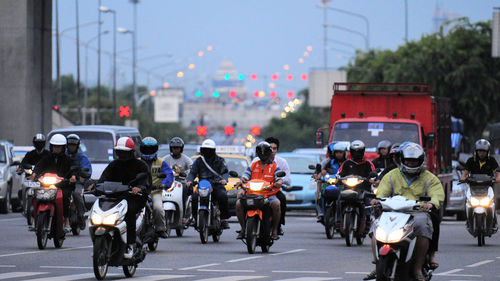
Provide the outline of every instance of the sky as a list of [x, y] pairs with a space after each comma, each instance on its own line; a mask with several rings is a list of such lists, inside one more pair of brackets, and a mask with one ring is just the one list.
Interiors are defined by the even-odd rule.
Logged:
[[[300, 75], [324, 66], [323, 29], [324, 16], [323, 9], [317, 8], [321, 0], [215, 0], [211, 1], [195, 0], [140, 0], [137, 6], [137, 83], [155, 89], [167, 82], [170, 87], [185, 87], [189, 92], [201, 85], [209, 85], [222, 61], [228, 60], [232, 62], [237, 72], [244, 75], [247, 88], [251, 93], [255, 90], [269, 90], [270, 76], [275, 73], [281, 76], [275, 83], [277, 91], [297, 91], [307, 86], [307, 82], [299, 79]], [[369, 20], [369, 48], [395, 50], [405, 42], [405, 0], [333, 0], [328, 3], [328, 7], [339, 9], [362, 15]], [[408, 0], [408, 40], [418, 40], [423, 35], [433, 33], [433, 16], [438, 6], [453, 16], [468, 17], [471, 22], [491, 20], [494, 7], [500, 7], [500, 0]], [[79, 10], [80, 40], [84, 45], [97, 35], [98, 0], [59, 0], [59, 29], [61, 33], [61, 75], [76, 74], [76, 5], [78, 1]], [[327, 27], [327, 37], [338, 42], [328, 41], [328, 67], [335, 69], [347, 65], [354, 57], [355, 49], [365, 49], [366, 25], [360, 18], [328, 9], [326, 22], [334, 27]], [[117, 71], [118, 87], [132, 83], [132, 35], [117, 33]], [[112, 78], [113, 16], [109, 13], [102, 13], [102, 29], [111, 31], [102, 36], [102, 84], [111, 86]], [[93, 39], [87, 48], [80, 46], [80, 63], [81, 81], [95, 86], [97, 79], [97, 40]], [[133, 30], [133, 4], [128, 0], [101, 0], [101, 5], [116, 11], [117, 26]], [[55, 58], [55, 40], [53, 40], [53, 76], [56, 77]], [[56, 0], [53, 3], [53, 27], [55, 31]], [[295, 76], [291, 82], [283, 78], [290, 73]], [[250, 80], [250, 74], [257, 74], [257, 81]], [[178, 71], [183, 71], [184, 77], [176, 78]], [[188, 64], [194, 64], [194, 69], [188, 69]], [[311, 50], [305, 57], [308, 46]], [[348, 29], [355, 32], [347, 32], [342, 29]], [[284, 69], [285, 64], [289, 66], [289, 70]], [[203, 52], [203, 56], [198, 56], [199, 52]], [[213, 49], [207, 50], [210, 45]]]

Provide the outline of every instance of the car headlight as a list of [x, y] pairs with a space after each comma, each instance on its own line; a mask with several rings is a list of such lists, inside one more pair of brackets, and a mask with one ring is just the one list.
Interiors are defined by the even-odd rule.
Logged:
[[102, 224], [103, 218], [100, 214], [94, 213], [93, 213], [91, 217], [91, 221], [93, 225], [98, 225]]

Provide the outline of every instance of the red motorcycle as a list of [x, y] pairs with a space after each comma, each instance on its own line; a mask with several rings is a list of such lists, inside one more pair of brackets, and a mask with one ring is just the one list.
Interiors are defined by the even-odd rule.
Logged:
[[42, 250], [46, 247], [47, 241], [49, 239], [53, 239], [55, 248], [61, 248], [65, 237], [63, 211], [63, 199], [62, 190], [56, 186], [66, 179], [51, 173], [47, 173], [38, 179], [41, 185], [40, 187], [34, 189], [33, 211], [37, 240], [38, 248]]

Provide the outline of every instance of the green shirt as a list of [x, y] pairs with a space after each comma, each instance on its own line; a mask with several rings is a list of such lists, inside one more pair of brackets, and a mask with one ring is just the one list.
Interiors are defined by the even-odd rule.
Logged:
[[382, 198], [391, 197], [395, 195], [400, 195], [410, 200], [418, 200], [420, 196], [424, 196], [426, 188], [427, 190], [427, 196], [431, 196], [431, 203], [438, 209], [444, 200], [445, 196], [443, 187], [439, 179], [432, 173], [426, 170], [421, 173], [416, 180], [414, 180], [409, 186], [399, 169], [394, 169], [383, 177], [378, 187], [378, 192], [377, 197]]

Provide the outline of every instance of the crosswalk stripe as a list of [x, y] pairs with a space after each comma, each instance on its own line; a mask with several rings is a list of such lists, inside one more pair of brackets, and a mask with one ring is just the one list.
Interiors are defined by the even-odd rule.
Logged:
[[38, 275], [47, 274], [47, 272], [8, 272], [10, 273], [6, 273], [0, 274], [0, 280], [2, 280], [12, 278], [18, 278], [31, 276]]
[[196, 281], [237, 281], [244, 280], [259, 279], [267, 277], [268, 276], [228, 276], [224, 277], [219, 277], [204, 279], [199, 279]]
[[335, 280], [341, 280], [344, 278], [340, 277], [298, 277], [300, 278], [282, 279], [276, 281], [318, 281]]
[[135, 281], [155, 281], [160, 280], [175, 279], [179, 279], [184, 278], [193, 277], [193, 275], [152, 275], [148, 276], [141, 277], [135, 278], [132, 279]]

